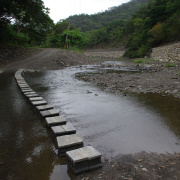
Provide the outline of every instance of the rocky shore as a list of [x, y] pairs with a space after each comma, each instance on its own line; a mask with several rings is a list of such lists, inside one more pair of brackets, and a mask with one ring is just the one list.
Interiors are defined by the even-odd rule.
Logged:
[[[119, 66], [108, 64], [101, 64], [99, 69], [110, 68], [115, 68], [116, 70], [117, 71], [104, 72], [100, 72], [89, 74], [80, 75], [79, 78], [85, 81], [88, 81], [103, 88], [105, 91], [109, 91], [117, 93], [124, 93], [125, 95], [132, 92], [143, 93], [151, 92], [154, 93], [159, 93], [163, 95], [172, 95], [175, 97], [180, 98], [180, 69], [178, 66], [178, 64], [174, 64], [174, 67], [170, 67], [165, 63], [160, 62], [156, 61], [155, 63], [154, 61], [147, 64], [143, 64], [145, 63], [139, 64], [131, 63], [128, 65], [117, 65]], [[118, 71], [118, 68], [121, 69], [123, 68], [121, 67], [125, 67], [131, 70], [125, 72]], [[133, 72], [131, 69], [137, 70]]]

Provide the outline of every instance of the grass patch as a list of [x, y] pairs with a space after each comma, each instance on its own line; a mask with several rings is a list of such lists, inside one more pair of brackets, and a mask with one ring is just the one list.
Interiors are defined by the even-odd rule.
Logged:
[[157, 60], [153, 59], [150, 59], [146, 58], [144, 59], [137, 59], [132, 61], [137, 64], [144, 63], [150, 63]]
[[139, 59], [137, 60], [133, 60], [133, 62], [137, 64], [145, 62], [143, 59]]
[[170, 62], [165, 65], [168, 67], [176, 67], [176, 65]]
[[71, 47], [70, 49], [71, 51], [75, 51], [79, 53], [84, 53], [83, 50], [76, 47]]

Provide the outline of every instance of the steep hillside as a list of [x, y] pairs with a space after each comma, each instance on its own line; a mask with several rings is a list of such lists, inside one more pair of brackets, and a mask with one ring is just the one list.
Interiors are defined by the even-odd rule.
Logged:
[[77, 28], [81, 28], [79, 29], [83, 32], [90, 31], [97, 29], [103, 28], [104, 27], [112, 21], [122, 19], [120, 20], [125, 20], [129, 19], [132, 15], [132, 14], [138, 10], [141, 5], [148, 2], [148, 0], [131, 0], [130, 2], [122, 4], [122, 5], [115, 7], [113, 7], [106, 11], [101, 13], [98, 13], [94, 15], [90, 15], [84, 14], [71, 16], [66, 20], [69, 22]]
[[142, 8], [136, 13], [134, 14], [132, 18], [127, 25], [125, 30], [126, 34], [128, 34], [127, 48], [126, 55], [133, 58], [136, 57], [142, 57], [146, 55], [151, 52], [152, 47], [154, 47], [171, 42], [179, 41], [180, 39], [180, 1], [178, 0], [153, 0], [152, 2], [142, 9]]

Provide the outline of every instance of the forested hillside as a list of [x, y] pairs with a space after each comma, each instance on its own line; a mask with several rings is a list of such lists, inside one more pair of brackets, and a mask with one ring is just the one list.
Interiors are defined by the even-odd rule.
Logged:
[[105, 48], [107, 44], [111, 47], [117, 47], [124, 45], [127, 50], [125, 55], [132, 58], [137, 57], [142, 57], [148, 55], [153, 47], [180, 40], [180, 0], [133, 0], [127, 3], [117, 7], [114, 7], [104, 12], [93, 15], [87, 15], [71, 16], [66, 20], [62, 20], [55, 24], [53, 22], [49, 16], [49, 10], [44, 5], [42, 0], [30, 0], [26, 1], [22, 0], [0, 0], [0, 27], [1, 31], [0, 36], [0, 40], [1, 46], [8, 45], [34, 46], [49, 47], [55, 47], [77, 49], [97, 47], [95, 46], [100, 45]]
[[132, 58], [137, 57], [142, 57], [148, 55], [151, 51], [152, 47], [158, 46], [164, 44], [171, 42], [178, 41], [180, 40], [180, 0], [153, 0], [140, 6], [138, 11], [133, 14], [130, 19], [123, 19], [119, 18], [111, 22], [104, 27], [96, 30], [86, 32], [86, 37], [88, 38], [88, 42], [87, 46], [91, 47], [100, 44], [102, 48], [104, 44], [111, 44], [117, 46], [121, 45], [125, 45], [127, 49], [125, 55]]
[[79, 15], [70, 16], [67, 20], [69, 22], [77, 28], [79, 28], [82, 32], [91, 31], [93, 30], [102, 28], [106, 26], [110, 23], [115, 20], [126, 20], [130, 18], [135, 11], [137, 11], [140, 6], [145, 3], [149, 1], [147, 0], [131, 0], [130, 2], [122, 4], [122, 5], [115, 7], [113, 7], [106, 11], [101, 13], [99, 13], [92, 15], [83, 14]]
[[126, 46], [128, 48], [126, 52], [126, 55], [133, 58], [134, 57], [141, 57], [147, 55], [150, 51], [151, 53], [151, 48], [157, 46], [171, 42], [178, 41], [180, 40], [180, 0], [153, 0], [152, 2], [142, 8], [140, 8], [138, 12], [134, 14], [132, 18], [128, 21], [127, 20], [126, 27], [124, 33], [127, 37], [128, 35], [128, 40]]

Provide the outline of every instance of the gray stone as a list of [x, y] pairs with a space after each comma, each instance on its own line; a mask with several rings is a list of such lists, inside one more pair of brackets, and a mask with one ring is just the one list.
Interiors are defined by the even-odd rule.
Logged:
[[25, 84], [19, 84], [20, 88], [30, 88], [30, 86]]
[[31, 91], [29, 92], [24, 92], [24, 95], [28, 95], [35, 94], [37, 93], [35, 91]]
[[24, 92], [32, 92], [34, 91], [30, 88], [25, 88], [27, 89], [22, 89], [21, 88], [22, 92], [26, 93]]
[[66, 125], [64, 125], [51, 127], [51, 129], [53, 133], [53, 135], [54, 137], [59, 136], [72, 134], [76, 133], [76, 130], [73, 125], [69, 122], [68, 121]]
[[17, 82], [20, 87], [23, 86], [27, 85], [30, 86], [24, 81], [20, 82]]
[[66, 152], [67, 157], [68, 161], [68, 165], [72, 170], [75, 174], [81, 173], [87, 171], [98, 168], [102, 167], [101, 158], [101, 154], [91, 146], [86, 146], [88, 147], [85, 147], [70, 151]]
[[44, 105], [40, 106], [36, 106], [36, 108], [40, 111], [48, 110], [53, 109], [53, 106], [51, 105]]
[[41, 97], [32, 97], [28, 99], [31, 101], [40, 101], [45, 100]]
[[66, 119], [64, 117], [60, 116], [56, 116], [54, 117], [50, 117], [45, 119], [48, 127], [59, 125], [67, 124], [66, 123]]
[[83, 147], [83, 140], [80, 136], [76, 134], [71, 134], [73, 135], [69, 135], [59, 136], [55, 139], [57, 139], [58, 150], [60, 155], [64, 155], [65, 152], [76, 149], [82, 147]]
[[42, 105], [46, 105], [48, 103], [44, 100], [42, 101], [32, 101], [31, 103], [35, 106]]
[[41, 111], [40, 112], [43, 117], [47, 117], [58, 116], [59, 115], [59, 111], [54, 109], [49, 109], [51, 110]]
[[27, 96], [29, 98], [35, 97], [39, 97], [39, 95], [34, 93], [35, 94], [28, 94], [24, 95]]
[[25, 80], [17, 80], [18, 85], [28, 85]]
[[15, 75], [16, 80], [24, 80], [24, 78], [20, 75]]

